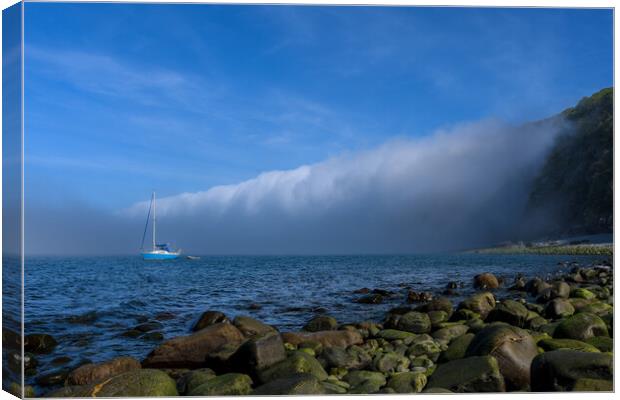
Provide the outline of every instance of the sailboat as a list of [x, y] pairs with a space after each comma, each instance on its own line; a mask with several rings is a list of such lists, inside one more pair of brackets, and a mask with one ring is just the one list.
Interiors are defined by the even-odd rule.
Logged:
[[[144, 260], [169, 260], [178, 258], [181, 252], [180, 250], [175, 251], [170, 248], [168, 244], [157, 244], [156, 239], [156, 203], [155, 192], [153, 192], [143, 236], [141, 248], [142, 250], [141, 254]], [[149, 252], [144, 250], [144, 242], [152, 209], [152, 248]]]

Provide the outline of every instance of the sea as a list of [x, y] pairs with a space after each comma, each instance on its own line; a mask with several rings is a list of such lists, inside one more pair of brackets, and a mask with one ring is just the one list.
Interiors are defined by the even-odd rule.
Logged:
[[[455, 305], [473, 291], [472, 280], [475, 274], [490, 272], [506, 280], [504, 287], [510, 286], [516, 275], [548, 277], [569, 270], [571, 261], [586, 264], [605, 258], [587, 256], [509, 255], [451, 254], [424, 255], [261, 256], [202, 256], [199, 260], [143, 261], [139, 256], [105, 257], [28, 257], [25, 266], [25, 333], [45, 333], [53, 336], [59, 343], [51, 354], [36, 356], [38, 363], [36, 375], [26, 377], [26, 382], [35, 385], [35, 377], [63, 368], [70, 368], [86, 361], [99, 362], [126, 354], [141, 360], [157, 345], [156, 341], [122, 335], [140, 322], [157, 321], [164, 339], [190, 334], [192, 326], [205, 310], [219, 310], [231, 318], [240, 315], [246, 315], [276, 326], [280, 331], [297, 330], [317, 314], [329, 314], [342, 323], [382, 320], [389, 309], [405, 304], [407, 290], [426, 291], [439, 295], [450, 281], [459, 282], [458, 295], [450, 297]], [[354, 301], [362, 295], [353, 292], [362, 288], [390, 290], [395, 293], [380, 304], [361, 304]], [[71, 357], [70, 363], [61, 367], [53, 365], [52, 360], [61, 356]], [[497, 297], [510, 296], [505, 289], [495, 293]]]

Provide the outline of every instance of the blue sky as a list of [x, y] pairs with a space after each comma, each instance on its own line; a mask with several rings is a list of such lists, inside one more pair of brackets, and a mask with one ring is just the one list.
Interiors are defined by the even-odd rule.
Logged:
[[216, 185], [239, 183], [266, 171], [289, 169], [377, 146], [395, 137], [419, 137], [459, 123], [490, 118], [515, 123], [546, 117], [576, 103], [580, 98], [612, 84], [612, 10], [528, 9], [496, 9], [160, 5], [26, 3], [25, 66], [26, 197], [35, 204], [60, 205], [79, 203], [109, 210], [122, 209], [147, 198], [154, 187], [162, 197], [205, 190]]

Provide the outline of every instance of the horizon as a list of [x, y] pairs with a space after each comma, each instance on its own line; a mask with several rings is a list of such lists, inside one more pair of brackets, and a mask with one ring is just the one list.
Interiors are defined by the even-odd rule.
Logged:
[[[500, 200], [481, 186], [485, 180], [500, 187], [525, 179], [510, 172], [517, 167], [527, 171], [539, 163], [555, 137], [555, 127], [542, 132], [521, 133], [524, 124], [549, 118], [613, 83], [612, 11], [607, 9], [559, 9], [303, 6], [26, 3], [30, 24], [25, 26], [25, 122], [27, 139], [25, 152], [27, 225], [27, 253], [94, 251], [99, 246], [127, 255], [139, 240], [146, 215], [144, 202], [156, 187], [162, 236], [195, 254], [223, 248], [223, 253], [248, 254], [264, 247], [267, 252], [350, 254], [354, 249], [393, 254], [400, 251], [416, 253], [488, 243], [489, 237], [506, 238], [520, 191], [507, 192]], [[486, 204], [490, 210], [507, 201], [507, 216], [495, 210], [478, 233], [458, 227], [479, 217]], [[455, 209], [455, 231], [417, 232], [406, 223], [432, 227], [449, 222], [438, 215]], [[495, 149], [480, 147], [481, 140], [497, 144]], [[512, 155], [514, 148], [527, 152], [533, 155]], [[445, 149], [452, 149], [453, 158], [445, 159]], [[480, 200], [467, 191], [479, 190]], [[401, 188], [409, 181], [417, 188]], [[451, 187], [442, 181], [456, 179]], [[175, 27], [164, 33], [160, 26]]]

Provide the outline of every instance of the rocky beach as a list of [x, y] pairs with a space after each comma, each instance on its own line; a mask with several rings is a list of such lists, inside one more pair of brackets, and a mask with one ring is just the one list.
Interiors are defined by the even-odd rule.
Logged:
[[[144, 321], [123, 334], [145, 337], [153, 341], [152, 350], [142, 359], [124, 355], [100, 362], [84, 362], [80, 366], [68, 368], [70, 358], [56, 351], [59, 339], [45, 333], [31, 333], [24, 338], [26, 375], [33, 377], [36, 385], [26, 387], [26, 396], [64, 397], [259, 395], [484, 392], [530, 391], [613, 391], [613, 267], [608, 260], [583, 265], [567, 262], [559, 265], [557, 274], [538, 277], [516, 274], [509, 280], [482, 270], [469, 281], [446, 282], [444, 289], [435, 293], [415, 291], [403, 284], [398, 291], [381, 288], [360, 288], [351, 293], [354, 303], [371, 309], [396, 296], [400, 304], [390, 309], [381, 320], [343, 323], [320, 310], [298, 331], [280, 330], [257, 319], [242, 315], [233, 316], [214, 310], [205, 310], [185, 335], [162, 340], [158, 320]], [[18, 367], [21, 360], [17, 349], [21, 341], [17, 333], [5, 328], [3, 332], [3, 347], [10, 350], [8, 368]], [[53, 355], [54, 371], [43, 374], [37, 372], [38, 357]], [[471, 293], [457, 302], [459, 292]], [[162, 313], [159, 320], [173, 317]], [[10, 388], [18, 390], [15, 382]]]

